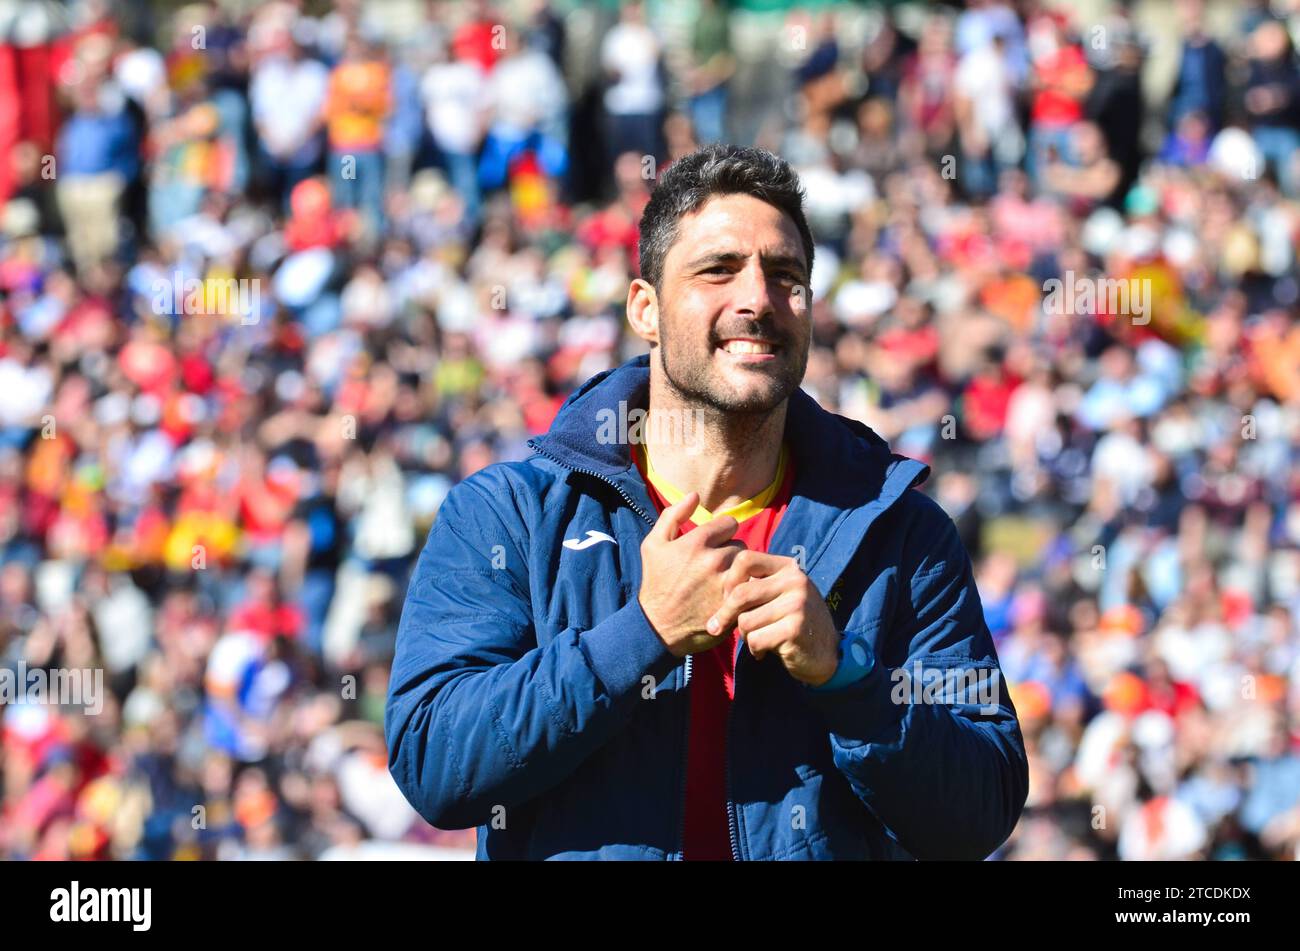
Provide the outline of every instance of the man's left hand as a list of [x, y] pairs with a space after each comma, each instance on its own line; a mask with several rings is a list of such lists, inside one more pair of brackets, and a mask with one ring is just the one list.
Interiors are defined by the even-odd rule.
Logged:
[[708, 622], [708, 631], [715, 634], [737, 627], [754, 657], [759, 660], [772, 651], [778, 656], [792, 677], [811, 686], [820, 686], [831, 679], [838, 665], [840, 635], [819, 592], [793, 558], [744, 550], [736, 556], [723, 579], [724, 601]]

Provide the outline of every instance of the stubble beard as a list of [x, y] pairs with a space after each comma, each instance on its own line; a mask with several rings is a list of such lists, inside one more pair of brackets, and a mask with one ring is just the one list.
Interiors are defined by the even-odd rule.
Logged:
[[[698, 360], [690, 351], [675, 346], [676, 336], [665, 332], [666, 321], [661, 321], [658, 351], [660, 368], [668, 388], [677, 400], [686, 407], [700, 410], [710, 417], [720, 421], [730, 418], [750, 418], [750, 423], [764, 419], [785, 402], [801, 383], [807, 365], [807, 351], [803, 350], [803, 359], [791, 364], [783, 360], [773, 385], [745, 394], [728, 393], [713, 381], [712, 357], [715, 347], [711, 339], [706, 353]], [[775, 341], [781, 345], [783, 357], [797, 352], [797, 343], [786, 338]], [[758, 339], [773, 339], [772, 333], [755, 329], [747, 332]]]

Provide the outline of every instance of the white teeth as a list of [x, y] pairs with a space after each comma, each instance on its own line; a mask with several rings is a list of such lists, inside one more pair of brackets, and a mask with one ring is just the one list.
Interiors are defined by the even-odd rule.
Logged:
[[768, 344], [760, 342], [745, 340], [731, 340], [724, 343], [723, 348], [726, 352], [737, 355], [752, 354], [770, 354], [774, 352], [774, 348]]

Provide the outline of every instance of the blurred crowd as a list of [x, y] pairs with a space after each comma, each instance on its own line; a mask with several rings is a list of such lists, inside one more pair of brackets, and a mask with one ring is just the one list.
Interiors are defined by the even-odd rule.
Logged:
[[[705, 141], [759, 144], [787, 157], [803, 177], [817, 250], [807, 391], [935, 467], [927, 486], [960, 527], [1031, 756], [1031, 796], [1001, 859], [1300, 858], [1300, 158], [1300, 4], [1178, 5], [1172, 34], [1152, 35], [1141, 3], [1102, 6], [1094, 19], [1041, 2], [865, 5], [675, 0], [629, 4], [389, 1], [172, 4], [10, 3], [0, 34], [0, 594], [0, 668], [105, 670], [102, 713], [39, 702], [0, 705], [0, 858], [331, 858], [376, 848], [472, 849], [474, 832], [433, 830], [416, 816], [388, 776], [381, 727], [388, 670], [408, 575], [442, 499], [458, 480], [495, 461], [522, 459], [575, 385], [642, 350], [622, 317], [627, 284], [637, 273], [637, 223], [658, 171]], [[1128, 301], [1047, 293], [1105, 279], [1146, 289]], [[1149, 65], [1162, 43], [1175, 68], [1154, 90]]]

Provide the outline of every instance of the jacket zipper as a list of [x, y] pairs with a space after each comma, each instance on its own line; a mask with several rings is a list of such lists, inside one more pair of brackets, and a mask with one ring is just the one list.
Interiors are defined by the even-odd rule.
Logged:
[[[725, 732], [725, 784], [730, 842], [733, 861], [741, 861], [739, 844], [738, 825], [734, 803], [732, 797], [732, 750], [731, 727], [735, 698], [738, 694], [738, 686], [739, 650], [733, 658], [733, 696], [729, 704]], [[740, 647], [741, 643], [738, 639], [737, 646]]]
[[555, 463], [571, 471], [590, 476], [599, 480], [613, 488], [629, 507], [653, 527], [654, 519], [647, 513], [640, 508], [632, 498], [610, 479], [592, 470], [572, 466], [543, 449], [531, 440], [526, 444], [536, 452]]
[[684, 732], [687, 737], [682, 745], [680, 794], [679, 792], [679, 829], [678, 840], [681, 846], [681, 859], [685, 860], [684, 846], [685, 830], [685, 817], [687, 786], [689, 775], [689, 748], [691, 697], [691, 690], [690, 685], [693, 666], [693, 655], [687, 655], [683, 678], [683, 691], [686, 697], [685, 701], [686, 713]]

